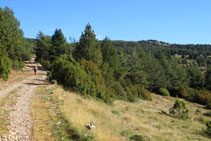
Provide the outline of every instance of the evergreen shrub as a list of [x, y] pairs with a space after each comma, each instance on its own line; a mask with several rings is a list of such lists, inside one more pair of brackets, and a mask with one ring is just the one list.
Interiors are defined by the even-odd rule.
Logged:
[[211, 137], [211, 121], [210, 121], [206, 123], [206, 127], [207, 127], [204, 132], [210, 137]]
[[142, 87], [140, 87], [139, 90], [139, 98], [146, 100], [152, 100], [152, 97], [150, 92], [146, 89]]
[[7, 55], [2, 55], [4, 56], [0, 56], [0, 77], [4, 80], [8, 80], [10, 72], [11, 72], [12, 62], [10, 58], [9, 59]]
[[164, 96], [170, 96], [170, 94], [168, 90], [164, 88], [160, 88], [159, 91], [160, 94]]
[[195, 89], [185, 86], [181, 86], [178, 90], [177, 94], [181, 97], [185, 99], [190, 101], [194, 101], [195, 97], [196, 97], [197, 91]]
[[54, 80], [51, 80], [51, 83], [57, 85], [58, 84], [56, 80], [52, 79]]
[[115, 82], [114, 85], [115, 92], [119, 99], [126, 100], [127, 100], [127, 94], [125, 90], [119, 82]]
[[138, 134], [132, 136], [131, 135], [130, 140], [137, 141], [144, 141], [144, 137]]
[[184, 119], [188, 119], [189, 118], [188, 114], [188, 110], [185, 105], [185, 102], [181, 99], [177, 98], [177, 101], [176, 99], [175, 103], [173, 107], [169, 109], [169, 114], [174, 117]]
[[206, 105], [207, 104], [211, 103], [211, 92], [207, 90], [197, 90], [197, 93], [194, 100], [195, 102]]
[[74, 91], [78, 92], [84, 96], [89, 95], [93, 97], [101, 99], [107, 103], [111, 103], [113, 98], [114, 98], [114, 93], [109, 89], [107, 89], [105, 84], [104, 79], [101, 74], [101, 72], [98, 68], [96, 64], [91, 61], [86, 61], [88, 60], [82, 59], [79, 64], [72, 56], [65, 55], [63, 55], [56, 59], [53, 65], [52, 66], [52, 70], [50, 74], [49, 75], [50, 80], [51, 80], [55, 79], [58, 83]]

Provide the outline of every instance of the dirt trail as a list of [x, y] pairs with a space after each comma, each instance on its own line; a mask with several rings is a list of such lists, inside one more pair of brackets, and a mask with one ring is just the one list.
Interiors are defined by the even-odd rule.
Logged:
[[38, 72], [37, 76], [35, 76], [33, 70], [33, 66], [37, 65], [39, 64], [35, 64], [33, 61], [30, 63], [25, 65], [24, 70], [26, 72], [30, 74], [31, 75], [26, 75], [26, 77], [20, 82], [16, 82], [12, 84], [8, 87], [6, 89], [0, 90], [0, 98], [5, 97], [10, 91], [14, 90], [17, 92], [15, 92], [18, 96], [16, 99], [16, 104], [12, 107], [8, 108], [10, 109], [9, 114], [10, 124], [8, 128], [9, 131], [7, 135], [2, 135], [4, 136], [0, 137], [0, 141], [5, 141], [9, 140], [14, 141], [30, 141], [31, 139], [31, 129], [33, 122], [31, 116], [31, 107], [32, 99], [34, 95], [34, 89], [38, 87], [44, 85], [48, 85], [47, 81], [46, 80], [46, 72], [41, 70], [38, 70]]

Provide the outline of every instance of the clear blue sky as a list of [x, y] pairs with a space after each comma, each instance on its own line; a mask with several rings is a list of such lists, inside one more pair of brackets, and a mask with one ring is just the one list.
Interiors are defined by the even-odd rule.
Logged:
[[195, 44], [211, 44], [211, 0], [0, 0], [0, 7], [3, 8], [7, 6], [15, 12], [15, 17], [21, 22], [21, 28], [24, 32], [24, 37], [36, 38], [38, 32], [41, 31], [48, 35], [52, 35], [56, 28], [61, 28], [67, 40], [72, 37], [78, 40], [81, 33], [84, 29], [87, 23], [91, 24], [99, 39], [103, 39], [106, 35], [112, 40], [124, 40], [133, 41], [153, 39], [173, 43], [177, 43], [186, 44], [190, 43]]

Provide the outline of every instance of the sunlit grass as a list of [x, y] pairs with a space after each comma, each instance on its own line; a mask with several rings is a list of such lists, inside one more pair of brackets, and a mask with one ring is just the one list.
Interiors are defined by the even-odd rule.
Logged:
[[[48, 87], [39, 88], [37, 93], [43, 93], [41, 98], [38, 94], [33, 103], [33, 107], [35, 107], [34, 116], [37, 117], [34, 124], [34, 136], [40, 137], [35, 139], [47, 140], [47, 137], [55, 137], [50, 140], [59, 139], [80, 139], [87, 136], [93, 136], [96, 141], [110, 141], [114, 140], [116, 141], [129, 140], [130, 137], [134, 135], [140, 135], [147, 140], [172, 140], [172, 138], [175, 140], [210, 140], [201, 134], [203, 128], [206, 126], [196, 118], [201, 117], [205, 117], [210, 120], [210, 118], [202, 115], [209, 110], [204, 109], [202, 105], [186, 102], [187, 107], [188, 107], [191, 119], [185, 120], [177, 119], [162, 113], [162, 111], [168, 113], [169, 108], [173, 106], [175, 98], [169, 97], [164, 97], [153, 94], [153, 101], [145, 101], [141, 100], [136, 103], [131, 103], [119, 100], [116, 101], [111, 105], [106, 104], [92, 98], [84, 98], [77, 94], [65, 91], [61, 87], [47, 86]], [[96, 129], [91, 130], [87, 129], [85, 125], [91, 122], [93, 120], [95, 121]], [[195, 114], [195, 113], [198, 108], [202, 113]], [[60, 125], [54, 123], [58, 122], [62, 121]]]
[[[194, 114], [198, 107], [203, 113], [208, 110], [204, 109], [202, 105], [186, 102], [187, 106], [189, 107], [191, 119], [186, 121], [178, 119], [162, 114], [161, 113], [162, 110], [168, 112], [169, 108], [173, 106], [175, 98], [164, 97], [156, 95], [153, 95], [153, 101], [141, 101], [137, 103], [131, 103], [119, 100], [115, 101], [113, 105], [108, 105], [102, 102], [95, 100], [91, 98], [83, 98], [77, 94], [66, 92], [60, 88], [55, 91], [54, 96], [55, 98], [63, 101], [61, 108], [62, 113], [64, 113], [65, 117], [69, 122], [71, 126], [78, 130], [82, 134], [86, 134], [87, 132], [91, 132], [97, 140], [128, 140], [131, 135], [139, 134], [143, 136], [147, 140], [171, 140], [173, 136], [174, 140], [186, 140], [187, 138], [194, 139], [208, 140], [207, 138], [201, 135], [201, 129], [206, 126], [193, 119], [199, 115]], [[90, 121], [94, 120], [96, 124], [97, 129], [95, 130], [88, 131], [85, 126], [86, 124], [92, 122]], [[131, 134], [122, 135], [124, 131], [127, 131]]]
[[45, 92], [46, 87], [39, 87], [41, 88], [37, 88], [35, 92], [35, 97], [33, 98], [32, 107], [32, 116], [33, 120], [32, 133], [32, 139], [35, 140], [47, 140], [51, 141], [56, 140], [56, 138], [53, 134], [52, 129], [52, 127], [55, 121], [54, 117], [55, 113], [51, 113], [49, 109], [52, 108], [52, 104], [47, 102], [44, 97], [45, 96], [46, 96], [44, 92]]

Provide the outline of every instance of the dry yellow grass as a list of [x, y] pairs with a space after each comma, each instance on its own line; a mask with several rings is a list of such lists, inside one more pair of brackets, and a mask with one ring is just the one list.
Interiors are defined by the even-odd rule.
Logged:
[[37, 88], [35, 93], [36, 93], [35, 97], [33, 98], [32, 109], [33, 126], [32, 127], [32, 140], [41, 141], [51, 141], [56, 140], [56, 137], [53, 135], [52, 130], [52, 124], [54, 124], [53, 114], [50, 112], [50, 108], [52, 108], [52, 104], [47, 103], [47, 102], [44, 98], [45, 94], [43, 93], [46, 88], [47, 87], [39, 87], [41, 88]]
[[[196, 116], [195, 112], [198, 108], [202, 113], [208, 112], [208, 110], [203, 108], [203, 106], [195, 103], [186, 102], [191, 118], [190, 120], [184, 120], [178, 119], [162, 114], [162, 110], [168, 113], [169, 108], [171, 108], [175, 102], [175, 98], [169, 97], [164, 97], [157, 95], [153, 95], [153, 101], [140, 101], [136, 103], [131, 103], [119, 100], [115, 101], [113, 105], [109, 105], [90, 98], [85, 99], [80, 96], [70, 92], [66, 92], [61, 88], [57, 88], [54, 94], [54, 97], [63, 101], [61, 108], [62, 113], [64, 113], [66, 119], [69, 121], [70, 125], [76, 129], [80, 132], [84, 134], [87, 132], [92, 132], [96, 140], [104, 141], [119, 140], [129, 140], [130, 135], [139, 134], [144, 135], [147, 140], [209, 140], [209, 138], [202, 136], [201, 133], [202, 128], [205, 128], [205, 125], [196, 120], [200, 116], [210, 120], [210, 117], [205, 117], [201, 114]], [[85, 125], [93, 120], [95, 120], [97, 130], [87, 131]]]
[[[63, 113], [64, 117], [69, 123], [67, 123], [70, 128], [75, 130], [78, 134], [86, 136], [88, 134], [92, 134], [97, 141], [116, 141], [129, 140], [129, 137], [133, 135], [138, 134], [142, 135], [147, 140], [157, 141], [160, 140], [179, 140], [177, 141], [186, 140], [201, 140], [205, 141], [210, 139], [201, 134], [202, 128], [205, 128], [205, 125], [196, 120], [201, 117], [211, 120], [211, 118], [203, 116], [203, 112], [204, 113], [208, 112], [208, 110], [203, 108], [203, 106], [198, 104], [192, 103], [185, 101], [186, 104], [190, 112], [191, 119], [187, 120], [183, 120], [174, 118], [164, 114], [162, 114], [162, 110], [168, 113], [169, 108], [171, 108], [175, 102], [175, 98], [169, 97], [164, 97], [157, 95], [152, 94], [154, 99], [151, 101], [145, 101], [141, 100], [136, 103], [131, 103], [119, 100], [115, 101], [113, 105], [108, 105], [104, 103], [91, 98], [84, 98], [79, 95], [65, 91], [59, 87], [55, 87], [53, 94], [51, 94], [53, 101], [56, 101], [60, 113]], [[36, 130], [34, 128], [34, 136], [40, 136], [39, 140], [40, 139], [51, 140], [46, 138], [42, 138], [52, 134], [52, 124], [44, 124], [52, 122], [52, 118], [49, 118], [49, 114], [55, 113], [55, 110], [48, 112], [51, 106], [50, 104], [43, 99], [42, 101], [38, 96], [35, 100], [33, 106], [36, 107], [35, 117], [38, 117], [37, 121], [40, 120], [39, 122], [35, 122]], [[94, 120], [97, 128], [96, 130], [88, 130], [85, 126], [86, 124], [92, 122], [90, 121]], [[41, 90], [47, 92], [47, 89], [51, 89], [53, 86], [48, 86]], [[200, 115], [195, 113], [197, 109], [201, 111]], [[39, 131], [40, 128], [44, 129], [41, 131]], [[50, 139], [54, 140], [55, 138]]]

